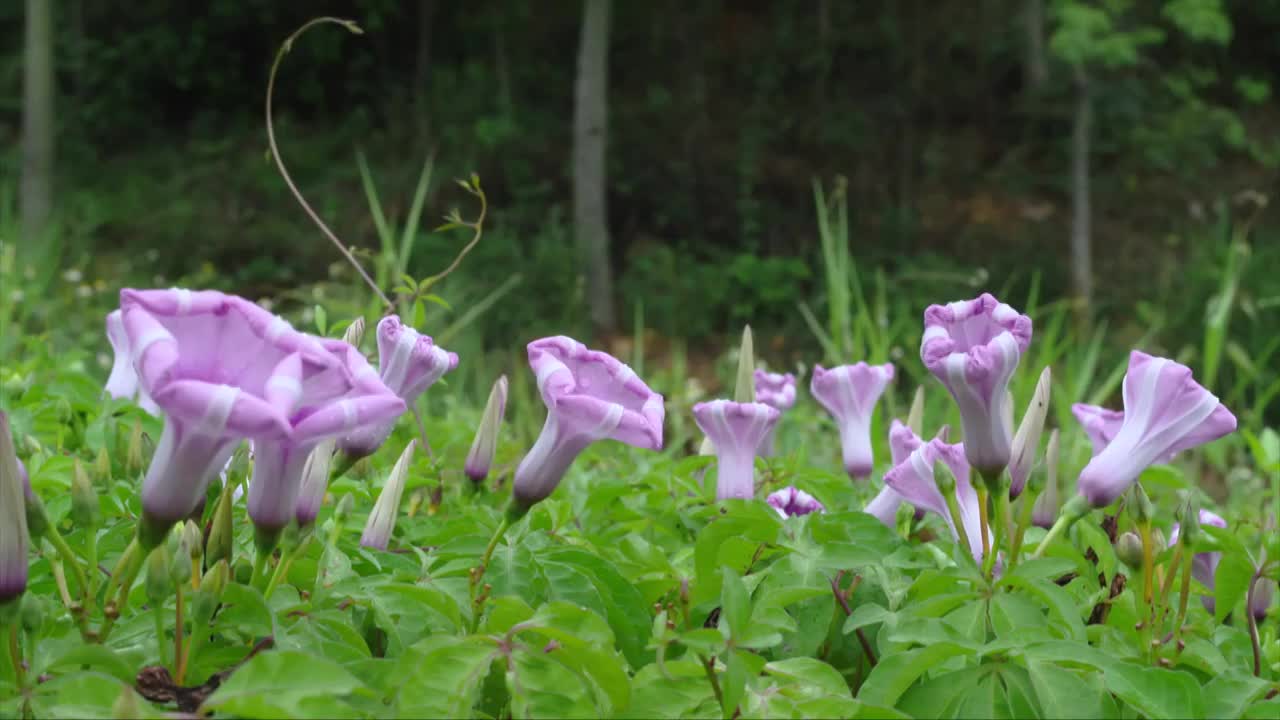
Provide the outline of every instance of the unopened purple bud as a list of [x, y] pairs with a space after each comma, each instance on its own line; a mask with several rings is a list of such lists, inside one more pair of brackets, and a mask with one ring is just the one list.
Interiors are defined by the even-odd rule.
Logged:
[[489, 395], [482, 419], [465, 462], [464, 472], [474, 482], [480, 482], [487, 476], [495, 458], [508, 395], [508, 380], [504, 374], [495, 382]]

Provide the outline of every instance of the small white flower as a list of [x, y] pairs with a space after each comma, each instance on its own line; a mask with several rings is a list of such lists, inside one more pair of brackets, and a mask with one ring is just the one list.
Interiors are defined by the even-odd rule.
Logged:
[[90, 285], [82, 284], [77, 287], [76, 293], [79, 298], [87, 298], [92, 296], [94, 292], [93, 288]]
[[10, 298], [12, 302], [17, 303], [22, 302], [25, 297], [25, 293], [20, 289], [14, 289], [10, 294]]
[[83, 276], [82, 272], [78, 269], [69, 269], [63, 273], [62, 278], [68, 283], [78, 283], [82, 280]]

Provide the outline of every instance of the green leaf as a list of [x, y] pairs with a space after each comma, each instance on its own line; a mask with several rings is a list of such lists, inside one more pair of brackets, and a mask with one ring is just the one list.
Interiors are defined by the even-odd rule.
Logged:
[[951, 642], [939, 642], [929, 646], [881, 658], [871, 671], [859, 692], [858, 699], [864, 702], [885, 707], [893, 707], [904, 692], [918, 679], [932, 668], [953, 657], [973, 654], [975, 649]]
[[1060, 586], [1046, 580], [1030, 580], [1019, 576], [1007, 579], [1009, 585], [1023, 590], [1035, 597], [1048, 607], [1056, 621], [1054, 625], [1063, 633], [1065, 639], [1083, 643], [1087, 640], [1081, 611], [1072, 596]]
[[327, 334], [327, 312], [323, 306], [316, 304], [313, 311], [315, 325], [319, 335], [323, 336]]
[[1106, 687], [1139, 712], [1153, 720], [1164, 718], [1205, 718], [1204, 705], [1200, 687], [1192, 675], [1180, 671], [1140, 666], [1123, 662], [1115, 662], [1102, 674]]
[[723, 576], [720, 568], [728, 566], [742, 573], [747, 569], [760, 544], [776, 542], [780, 526], [778, 516], [764, 503], [729, 503], [732, 513], [720, 516], [699, 532], [695, 547], [695, 583], [691, 591], [693, 605], [715, 600], [720, 595]]
[[652, 660], [653, 653], [645, 648], [649, 634], [648, 620], [650, 616], [650, 608], [644, 597], [633, 582], [629, 581], [610, 563], [598, 556], [580, 548], [564, 547], [548, 547], [538, 553], [545, 566], [560, 563], [572, 566], [589, 578], [603, 603], [603, 614], [618, 641], [618, 645], [632, 665], [638, 667]]
[[721, 677], [722, 695], [722, 708], [725, 718], [732, 718], [743, 699], [749, 677], [749, 671], [741, 651], [734, 650], [726, 654], [724, 659], [726, 668]]
[[1214, 576], [1215, 604], [1215, 617], [1221, 623], [1227, 614], [1231, 613], [1244, 598], [1255, 569], [1244, 553], [1225, 551], [1222, 555]]
[[340, 700], [341, 696], [349, 695], [365, 687], [355, 676], [341, 666], [325, 658], [294, 651], [271, 651], [257, 655], [235, 671], [201, 706], [201, 713], [213, 711], [246, 718], [290, 718], [320, 715], [347, 715]]
[[588, 645], [612, 647], [614, 639], [611, 629], [601, 617], [585, 608], [565, 602], [552, 602], [541, 606], [531, 618], [514, 626], [517, 632], [533, 630], [567, 645], [583, 646]]
[[[592, 693], [583, 691], [581, 678], [570, 669], [541, 652], [515, 652], [511, 657], [510, 668], [507, 672], [507, 688], [512, 701], [511, 708], [513, 717], [528, 718], [593, 718], [601, 716], [592, 700]], [[451, 715], [451, 717], [466, 717], [470, 714]]]
[[1096, 718], [1105, 716], [1099, 699], [1103, 691], [1097, 673], [1088, 673], [1093, 683], [1086, 682], [1079, 673], [1049, 662], [1028, 660], [1027, 669], [1045, 718]]
[[693, 650], [710, 655], [719, 654], [726, 646], [726, 641], [724, 636], [719, 630], [710, 628], [701, 628], [681, 634], [678, 641]]
[[97, 644], [81, 644], [77, 643], [45, 666], [45, 671], [55, 673], [81, 670], [81, 666], [88, 666], [89, 669], [107, 674], [131, 686], [135, 680], [136, 668], [110, 648]]
[[619, 717], [637, 720], [647, 719], [676, 720], [683, 718], [720, 718], [722, 711], [716, 703], [704, 669], [700, 664], [692, 660], [677, 660], [660, 665], [654, 664], [642, 668], [633, 679], [630, 709]]
[[1214, 676], [1204, 687], [1203, 691], [1206, 718], [1233, 718], [1242, 716], [1247, 708], [1260, 699], [1268, 692], [1272, 684], [1260, 678], [1238, 672]]
[[721, 614], [721, 622], [726, 623], [729, 629], [730, 637], [739, 637], [746, 632], [750, 613], [750, 598], [739, 574], [727, 566], [722, 569]]
[[[32, 716], [39, 718], [66, 718], [70, 719], [91, 718], [112, 718], [114, 705], [124, 691], [133, 692], [132, 687], [111, 676], [94, 672], [80, 672], [56, 678], [36, 686], [31, 702]], [[147, 708], [146, 700], [135, 696], [135, 705], [140, 708]]]
[[1276, 698], [1251, 705], [1246, 711], [1243, 716], [1246, 720], [1273, 720], [1280, 715], [1280, 698]]
[[1019, 579], [1026, 581], [1032, 581], [1058, 578], [1076, 569], [1076, 564], [1068, 559], [1057, 557], [1044, 557], [1028, 560], [1020, 563], [1008, 574], [1001, 578], [1000, 583], [1007, 586], [1013, 581]]
[[470, 717], [478, 699], [481, 685], [493, 660], [499, 656], [498, 648], [491, 639], [473, 636], [465, 638], [442, 637], [432, 638], [428, 647], [408, 653], [403, 658], [402, 662], [409, 670], [402, 683], [396, 704], [399, 717]]
[[764, 673], [794, 686], [799, 696], [814, 698], [826, 695], [837, 696], [849, 696], [850, 692], [848, 685], [841, 674], [830, 665], [814, 658], [800, 657], [766, 663]]

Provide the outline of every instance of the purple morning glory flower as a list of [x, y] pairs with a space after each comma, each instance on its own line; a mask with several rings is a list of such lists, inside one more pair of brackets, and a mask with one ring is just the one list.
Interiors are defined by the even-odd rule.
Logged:
[[1225, 436], [1236, 429], [1236, 418], [1214, 395], [1193, 380], [1191, 369], [1172, 360], [1151, 356], [1136, 350], [1131, 353], [1128, 370], [1123, 381], [1124, 415], [1122, 423], [1111, 442], [1086, 465], [1078, 479], [1078, 491], [1094, 507], [1103, 507], [1110, 504], [1131, 486], [1146, 467], [1179, 452]]
[[851, 365], [842, 365], [828, 370], [815, 365], [810, 387], [811, 394], [832, 416], [839, 427], [844, 465], [849, 475], [855, 479], [865, 479], [871, 474], [874, 464], [870, 432], [873, 411], [878, 400], [895, 374], [893, 364], [874, 365], [861, 362]]
[[781, 413], [765, 403], [739, 403], [726, 400], [716, 400], [697, 404], [692, 408], [696, 423], [713, 443], [717, 458], [717, 500], [735, 498], [748, 499], [754, 496], [754, 460], [765, 438], [774, 427]]
[[[435, 345], [431, 338], [402, 323], [397, 315], [388, 315], [377, 324], [377, 342], [379, 354], [379, 374], [382, 383], [404, 401], [405, 407], [411, 407], [420, 395], [447, 373], [456, 368], [459, 362], [458, 355]], [[362, 427], [339, 440], [338, 448], [355, 460], [373, 453], [390, 435], [395, 426], [396, 416]]]
[[784, 518], [810, 514], [816, 512], [825, 512], [825, 507], [811, 495], [804, 491], [797, 489], [793, 485], [771, 493], [767, 498], [767, 503], [772, 507]]
[[[756, 401], [766, 404], [780, 411], [784, 412], [794, 406], [796, 399], [796, 377], [790, 373], [770, 373], [756, 368], [753, 373]], [[760, 455], [767, 457], [773, 455], [776, 430], [776, 425], [762, 442]]]
[[[906, 461], [910, 454], [925, 443], [909, 427], [895, 418], [891, 424], [889, 439], [892, 465], [896, 466]], [[867, 505], [863, 511], [878, 518], [887, 526], [891, 528], [895, 527], [898, 508], [904, 500], [894, 489], [886, 484], [874, 498]]]
[[1124, 421], [1124, 413], [1094, 405], [1079, 403], [1074, 403], [1071, 408], [1072, 414], [1082, 427], [1092, 443], [1093, 456], [1098, 455], [1114, 438], [1119, 431]]
[[954, 524], [944, 496], [934, 478], [934, 465], [940, 460], [945, 463], [955, 477], [956, 485], [955, 491], [966, 535], [965, 539], [975, 559], [982, 560], [981, 521], [977, 495], [970, 481], [970, 467], [966, 460], [963, 444], [948, 444], [936, 438], [927, 443], [923, 443], [909, 454], [906, 460], [892, 468], [885, 476], [885, 483], [895, 491], [906, 501], [920, 509], [940, 515], [951, 529], [953, 536], [960, 541], [960, 533]]
[[125, 329], [122, 310], [115, 310], [106, 316], [106, 330], [108, 339], [114, 351], [113, 366], [104, 390], [114, 398], [135, 400], [142, 409], [152, 415], [159, 415], [161, 411], [146, 393], [140, 384], [133, 363], [133, 356], [128, 335]]
[[144, 535], [149, 541], [158, 539], [169, 526], [189, 514], [237, 446], [246, 437], [261, 442], [283, 441], [292, 435], [291, 420], [302, 379], [332, 368], [338, 361], [317, 339], [295, 331], [285, 320], [244, 299], [214, 291], [122, 289], [121, 294], [122, 323], [139, 389], [165, 414], [164, 429], [142, 485], [143, 525], [149, 529]]
[[342, 340], [322, 340], [321, 345], [332, 357], [333, 365], [305, 373], [301, 362], [296, 354], [268, 383], [267, 394], [276, 404], [289, 408], [289, 431], [285, 436], [260, 438], [254, 441], [254, 471], [249, 485], [247, 509], [256, 527], [266, 531], [279, 531], [295, 517], [304, 467], [313, 450], [325, 439], [347, 436], [394, 419], [404, 412], [405, 403], [382, 382], [359, 351]]
[[649, 388], [631, 368], [606, 353], [592, 350], [565, 335], [534, 340], [528, 346], [529, 363], [537, 379], [537, 387], [549, 412], [538, 439], [519, 465], [514, 475], [513, 494], [518, 505], [526, 509], [552, 493], [575, 458], [592, 442], [611, 438], [636, 447], [654, 450], [662, 449], [664, 406], [662, 396]]
[[928, 370], [947, 387], [960, 409], [963, 428], [963, 443], [969, 464], [986, 476], [994, 476], [1003, 471], [1010, 461], [1012, 436], [1012, 412], [1009, 406], [1008, 382], [1032, 339], [1032, 320], [985, 292], [974, 300], [931, 306], [925, 311], [921, 358]]

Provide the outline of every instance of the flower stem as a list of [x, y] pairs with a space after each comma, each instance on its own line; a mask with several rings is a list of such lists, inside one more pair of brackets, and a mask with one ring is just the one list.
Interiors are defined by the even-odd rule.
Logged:
[[982, 549], [984, 561], [984, 573], [985, 571], [985, 558], [990, 555], [990, 548], [988, 498], [988, 493], [984, 485], [978, 483], [978, 487], [975, 488], [979, 507], [980, 533]]
[[155, 633], [160, 666], [171, 666], [168, 656], [168, 646], [164, 639], [165, 632], [164, 611], [163, 605], [158, 604], [151, 608], [155, 626]]
[[714, 656], [709, 659], [699, 655], [700, 659], [712, 688], [717, 705], [723, 707], [723, 694], [714, 668], [715, 660]]
[[281, 561], [276, 567], [264, 592], [264, 598], [269, 598], [281, 580], [285, 579], [292, 564], [305, 550], [309, 546], [312, 536], [309, 532], [291, 550], [287, 555], [283, 556]]
[[[1181, 567], [1182, 576], [1181, 580], [1178, 612], [1175, 620], [1174, 635], [1175, 640], [1179, 637], [1185, 619], [1188, 606], [1192, 573], [1193, 553], [1187, 552], [1182, 560]], [[1169, 574], [1170, 578], [1174, 574], [1173, 570], [1178, 566], [1176, 558], [1174, 564], [1171, 564]], [[1180, 544], [1177, 552], [1175, 550], [1175, 558], [1177, 557], [1176, 553], [1183, 549]]]
[[1022, 496], [1022, 503], [1018, 514], [1017, 523], [1014, 529], [1010, 545], [1011, 551], [1008, 560], [1008, 567], [1010, 571], [1017, 565], [1026, 529], [1030, 524], [1034, 505], [1040, 493], [1029, 491]]
[[1064, 505], [1058, 518], [1045, 536], [1030, 559], [1039, 558], [1054, 540], [1073, 525], [1088, 512], [1088, 505], [1082, 496], [1078, 495]]
[[25, 672], [23, 666], [23, 658], [19, 646], [19, 630], [20, 624], [19, 620], [15, 617], [10, 627], [8, 647], [10, 656], [14, 671], [16, 685], [20, 692], [25, 690]]
[[77, 583], [80, 595], [83, 599], [82, 605], [86, 612], [90, 602], [90, 589], [78, 557], [70, 547], [55, 526], [51, 522], [46, 531], [46, 537], [57, 551], [65, 566], [70, 567], [71, 573]]
[[182, 663], [184, 657], [183, 646], [183, 639], [185, 630], [184, 611], [184, 591], [182, 583], [176, 583], [175, 619], [174, 636], [174, 672], [176, 684], [181, 685], [183, 681], [184, 669]]
[[[104, 622], [98, 634], [98, 642], [105, 642], [116, 619], [127, 604], [129, 591], [143, 563], [140, 544], [135, 537], [118, 560], [104, 595]], [[118, 591], [119, 597], [113, 597]]]
[[964, 544], [965, 548], [964, 554], [969, 557], [976, 568], [979, 567], [969, 547], [969, 535], [964, 523], [963, 516], [958, 501], [954, 487], [952, 487], [949, 492], [944, 493], [944, 498], [953, 524], [960, 542]]

